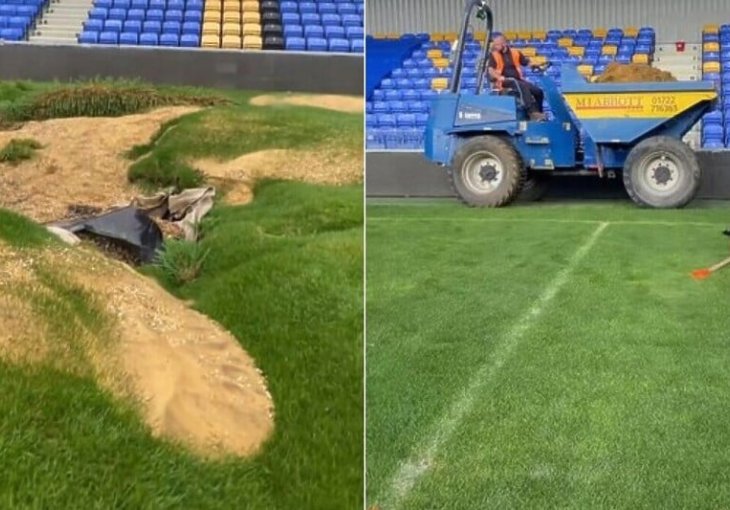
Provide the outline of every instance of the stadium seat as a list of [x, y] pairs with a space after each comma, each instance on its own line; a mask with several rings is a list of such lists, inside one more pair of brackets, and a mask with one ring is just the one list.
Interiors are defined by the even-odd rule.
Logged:
[[285, 44], [285, 49], [289, 50], [298, 51], [306, 51], [306, 40], [302, 37], [287, 37]]
[[159, 37], [157, 33], [150, 33], [146, 32], [139, 35], [139, 44], [145, 46], [157, 46], [159, 43]]
[[[79, 36], [77, 41], [81, 44], [94, 44], [98, 43], [99, 37], [99, 32], [94, 31], [92, 32], [83, 31]], [[4, 38], [2, 33], [5, 30], [0, 29], [0, 38]]]
[[120, 33], [119, 40], [119, 45], [139, 45], [139, 37], [137, 33], [128, 32]]
[[119, 34], [116, 32], [106, 31], [100, 33], [99, 38], [99, 44], [114, 45], [118, 44], [118, 38]]

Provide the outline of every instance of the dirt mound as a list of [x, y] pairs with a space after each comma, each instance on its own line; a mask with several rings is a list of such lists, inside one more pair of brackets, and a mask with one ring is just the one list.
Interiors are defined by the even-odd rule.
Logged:
[[675, 77], [671, 75], [671, 73], [654, 68], [646, 64], [620, 64], [613, 62], [607, 66], [603, 74], [597, 77], [595, 82], [600, 83], [605, 83], [614, 82], [618, 83], [631, 82], [664, 82], [677, 81]]
[[40, 292], [43, 284], [37, 279], [38, 268], [47, 267], [93, 296], [110, 323], [106, 336], [115, 339], [91, 338], [84, 345], [99, 383], [121, 396], [133, 396], [141, 405], [144, 417], [154, 434], [176, 440], [206, 457], [224, 454], [247, 455], [254, 453], [269, 436], [273, 428], [273, 405], [262, 375], [232, 335], [207, 317], [189, 308], [161, 288], [154, 280], [142, 276], [123, 264], [103, 257], [90, 249], [78, 248], [50, 249], [40, 253], [18, 253], [0, 244], [0, 296], [5, 296], [0, 302], [0, 356], [14, 361], [37, 362], [50, 352], [43, 343], [52, 324], [21, 299], [11, 297], [10, 289], [33, 288]]
[[130, 162], [123, 157], [123, 153], [136, 145], [147, 143], [158, 131], [163, 124], [182, 115], [200, 110], [196, 107], [168, 107], [148, 113], [111, 118], [69, 118], [27, 123], [18, 130], [0, 132], [0, 148], [14, 138], [28, 138], [36, 140], [43, 146], [34, 159], [15, 166], [0, 164], [0, 208], [11, 209], [41, 222], [63, 218], [71, 202], [104, 208], [117, 204], [127, 204], [137, 193], [127, 180], [127, 172]]
[[229, 203], [242, 204], [250, 202], [253, 198], [252, 187], [256, 180], [266, 178], [303, 181], [317, 184], [340, 185], [358, 182], [362, 180], [363, 167], [362, 158], [345, 152], [336, 150], [302, 151], [274, 149], [255, 152], [224, 162], [208, 159], [204, 159], [191, 162], [192, 166], [198, 169], [214, 180], [218, 180], [226, 192], [226, 199]]
[[272, 94], [254, 97], [250, 102], [252, 105], [259, 106], [291, 105], [298, 106], [309, 106], [333, 110], [348, 113], [362, 113], [364, 109], [364, 101], [362, 97], [331, 95], [314, 95], [296, 94], [278, 95]]

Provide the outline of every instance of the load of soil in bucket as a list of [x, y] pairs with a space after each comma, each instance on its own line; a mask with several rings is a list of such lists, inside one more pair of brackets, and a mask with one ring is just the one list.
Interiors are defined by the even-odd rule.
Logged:
[[605, 71], [594, 81], [598, 83], [616, 82], [620, 83], [633, 82], [664, 82], [677, 81], [671, 73], [654, 68], [646, 64], [620, 64], [613, 62], [607, 66]]

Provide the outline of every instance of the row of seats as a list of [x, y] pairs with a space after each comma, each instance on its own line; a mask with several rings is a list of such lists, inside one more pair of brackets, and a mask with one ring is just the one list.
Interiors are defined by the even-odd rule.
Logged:
[[48, 2], [45, 0], [0, 0], [0, 40], [4, 40], [17, 41], [26, 39], [29, 31], [35, 24], [38, 17]]
[[293, 1], [288, 0], [281, 3], [281, 16], [285, 49], [292, 51], [318, 51], [363, 53], [364, 49], [364, 4], [363, 0], [326, 0], [315, 2], [309, 0]]
[[715, 25], [708, 25], [703, 28], [702, 61], [702, 68], [703, 80], [714, 81], [720, 94], [720, 100], [717, 108], [703, 117], [701, 133], [701, 147], [710, 150], [716, 150], [730, 148], [730, 24], [721, 26]]

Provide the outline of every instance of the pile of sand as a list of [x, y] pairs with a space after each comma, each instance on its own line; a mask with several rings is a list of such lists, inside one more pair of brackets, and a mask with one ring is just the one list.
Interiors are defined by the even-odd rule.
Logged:
[[265, 178], [303, 181], [317, 184], [340, 185], [359, 182], [362, 180], [363, 168], [362, 156], [347, 153], [337, 149], [332, 149], [317, 151], [289, 150], [273, 149], [247, 154], [232, 160], [224, 161], [205, 159], [191, 161], [190, 164], [204, 173], [208, 178], [226, 192], [226, 202], [239, 205], [250, 202], [253, 198], [252, 187], [257, 180]]
[[614, 82], [618, 83], [631, 82], [661, 82], [678, 81], [668, 72], [654, 68], [646, 64], [619, 64], [613, 61], [601, 75], [596, 78], [594, 82], [601, 83], [605, 83]]
[[362, 113], [364, 110], [364, 99], [361, 97], [349, 96], [327, 95], [286, 94], [282, 95], [271, 94], [258, 96], [252, 99], [250, 103], [256, 106], [264, 106], [287, 105], [316, 107], [348, 113]]
[[107, 259], [93, 250], [85, 248], [48, 249], [42, 252], [16, 252], [0, 243], [0, 357], [18, 362], [55, 362], [47, 358], [52, 350], [43, 344], [53, 337], [50, 325], [12, 291], [29, 285], [37, 292], [44, 292], [36, 276], [36, 268], [45, 267], [92, 295], [109, 319], [110, 329], [103, 334], [113, 339], [89, 338], [82, 342], [99, 383], [121, 397], [131, 397], [139, 402], [143, 416], [153, 434], [180, 442], [201, 455], [214, 456], [221, 454], [249, 455], [257, 451], [273, 430], [273, 404], [261, 373], [233, 336], [212, 320], [188, 307], [165, 291], [152, 279], [142, 276], [122, 263]]
[[146, 113], [113, 118], [80, 118], [58, 119], [27, 123], [17, 130], [0, 132], [0, 148], [14, 138], [28, 138], [37, 140], [43, 146], [33, 159], [15, 166], [0, 164], [0, 207], [13, 210], [41, 222], [56, 220], [65, 216], [70, 205], [79, 204], [105, 209], [114, 205], [127, 205], [138, 192], [128, 181], [127, 174], [130, 163], [123, 153], [136, 145], [148, 143], [164, 124], [182, 115], [200, 110], [196, 107], [169, 107]]

